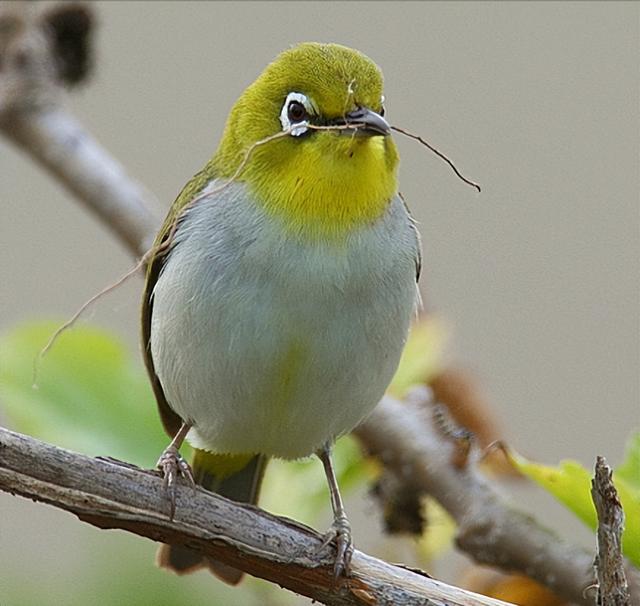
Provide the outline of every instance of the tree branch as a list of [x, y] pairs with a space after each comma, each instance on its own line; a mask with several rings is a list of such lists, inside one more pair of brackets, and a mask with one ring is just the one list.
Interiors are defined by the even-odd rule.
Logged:
[[141, 257], [152, 245], [153, 237], [159, 226], [159, 219], [150, 209], [155, 205], [155, 198], [139, 184], [128, 176], [122, 166], [103, 148], [96, 142], [65, 108], [54, 105], [45, 108], [15, 111], [6, 114], [0, 122], [0, 128], [5, 135], [49, 172], [108, 227], [136, 257]]
[[391, 565], [358, 551], [353, 556], [350, 579], [337, 588], [333, 586], [333, 549], [321, 549], [323, 538], [313, 530], [286, 518], [278, 517], [252, 506], [235, 503], [213, 493], [181, 484], [178, 488], [175, 520], [168, 519], [168, 505], [159, 474], [107, 459], [97, 459], [63, 450], [20, 434], [0, 428], [0, 490], [51, 504], [75, 514], [80, 519], [97, 527], [108, 529], [118, 528], [164, 543], [183, 544], [251, 574], [331, 606], [371, 606], [379, 603], [400, 606], [510, 606], [504, 602], [462, 590], [401, 567]]
[[595, 467], [595, 475], [592, 481], [591, 495], [596, 509], [598, 519], [597, 540], [597, 553], [595, 561], [595, 569], [597, 577], [597, 590], [596, 603], [600, 606], [630, 606], [630, 595], [624, 568], [624, 562], [621, 551], [621, 541], [624, 524], [624, 513], [612, 480], [612, 470], [607, 464], [605, 458], [598, 455]]
[[[60, 57], [55, 54], [55, 40], [50, 34], [52, 27], [37, 3], [7, 2], [0, 9], [0, 132], [49, 172], [108, 227], [135, 256], [141, 257], [150, 247], [159, 224], [159, 218], [152, 209], [159, 207], [154, 196], [140, 184], [127, 175], [122, 165], [109, 154], [64, 107], [58, 68]], [[65, 10], [78, 11], [73, 5]], [[65, 7], [61, 4], [61, 15]]]
[[456, 442], [439, 430], [430, 401], [430, 394], [426, 388], [417, 388], [411, 392], [403, 403], [387, 398], [383, 399], [368, 419], [354, 431], [370, 453], [379, 457], [385, 466], [399, 477], [408, 490], [431, 495], [452, 515], [458, 526], [456, 541], [459, 548], [481, 563], [499, 567], [508, 572], [522, 572], [575, 603], [592, 604], [583, 594], [584, 589], [593, 583], [592, 555], [566, 542], [525, 514], [508, 505], [479, 471], [471, 457], [464, 466], [456, 466]]

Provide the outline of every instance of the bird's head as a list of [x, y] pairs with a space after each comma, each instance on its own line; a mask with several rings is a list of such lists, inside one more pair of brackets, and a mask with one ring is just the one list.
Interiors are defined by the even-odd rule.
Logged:
[[[228, 179], [236, 172], [247, 152], [253, 146], [250, 159], [238, 179], [246, 183], [257, 201], [269, 212], [280, 217], [286, 226], [296, 231], [310, 231], [317, 234], [339, 234], [375, 219], [381, 215], [397, 189], [396, 179], [398, 156], [388, 125], [384, 118], [382, 73], [375, 63], [358, 51], [336, 44], [304, 43], [281, 53], [244, 92], [231, 110], [220, 146], [213, 160], [217, 174]], [[288, 133], [260, 145], [254, 144], [283, 131]], [[315, 130], [313, 127], [339, 127], [343, 130]], [[357, 129], [345, 128], [345, 124], [360, 125]]]

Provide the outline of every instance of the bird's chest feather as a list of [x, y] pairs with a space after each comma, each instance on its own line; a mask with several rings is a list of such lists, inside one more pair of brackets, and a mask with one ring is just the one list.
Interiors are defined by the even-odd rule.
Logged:
[[249, 200], [239, 186], [223, 197], [205, 198], [190, 210], [176, 235], [176, 243], [154, 289], [151, 346], [155, 367], [171, 406], [184, 418], [195, 421], [196, 442], [211, 449], [245, 451], [250, 445], [267, 454], [289, 457], [308, 455], [320, 442], [349, 429], [376, 403], [396, 367], [416, 295], [409, 241], [403, 246], [403, 220], [389, 215], [389, 225], [368, 229], [342, 242], [305, 241], [283, 231], [277, 222]]

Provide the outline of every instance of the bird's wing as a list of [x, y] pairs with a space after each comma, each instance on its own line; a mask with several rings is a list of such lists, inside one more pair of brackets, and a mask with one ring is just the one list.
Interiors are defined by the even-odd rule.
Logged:
[[[141, 309], [141, 324], [142, 350], [144, 362], [149, 375], [163, 425], [167, 433], [173, 437], [179, 429], [183, 421], [173, 410], [167, 401], [160, 381], [155, 371], [153, 359], [151, 353], [151, 323], [153, 312], [153, 290], [171, 249], [169, 245], [166, 250], [161, 251], [154, 255], [147, 268], [146, 277]], [[172, 206], [157, 236], [153, 246], [155, 248], [163, 244], [175, 230], [177, 224], [184, 209], [202, 190], [215, 176], [211, 162], [204, 169], [196, 174], [185, 186]]]
[[398, 195], [404, 206], [410, 221], [410, 226], [415, 238], [415, 255], [414, 259], [416, 271], [416, 283], [418, 282], [421, 274], [422, 266], [422, 249], [420, 233], [417, 227], [417, 223], [413, 217], [402, 193], [398, 191]]

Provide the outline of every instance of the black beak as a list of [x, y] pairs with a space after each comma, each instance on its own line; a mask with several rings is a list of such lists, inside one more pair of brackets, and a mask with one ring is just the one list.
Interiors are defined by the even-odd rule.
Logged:
[[[379, 114], [366, 108], [359, 108], [347, 114], [344, 120], [336, 121], [339, 124], [353, 124], [355, 129], [345, 129], [342, 133], [349, 134], [354, 132], [358, 135], [377, 136], [387, 136], [391, 134], [391, 130], [389, 125], [385, 119]], [[355, 128], [357, 124], [363, 126], [360, 128]]]

